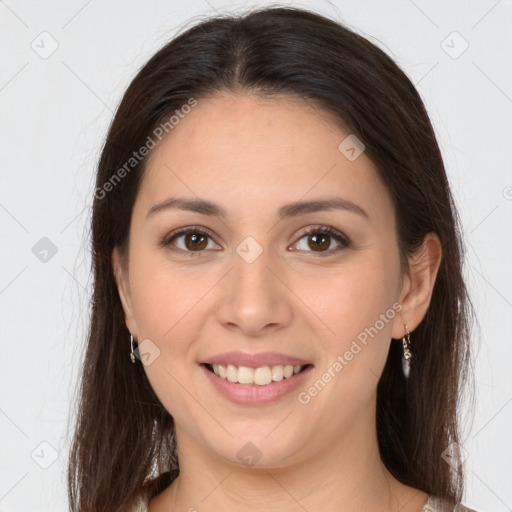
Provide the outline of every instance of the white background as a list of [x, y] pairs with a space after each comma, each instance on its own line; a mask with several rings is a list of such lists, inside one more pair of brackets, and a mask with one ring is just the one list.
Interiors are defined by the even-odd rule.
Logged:
[[[0, 372], [0, 511], [67, 511], [65, 474], [70, 433], [68, 421], [88, 317], [89, 286], [88, 223], [93, 194], [95, 166], [110, 119], [122, 95], [138, 68], [189, 20], [221, 12], [238, 11], [264, 2], [243, 5], [218, 0], [156, 1], [0, 1], [0, 173], [0, 327], [1, 331]], [[476, 408], [473, 421], [467, 423], [466, 470], [468, 481], [465, 503], [481, 512], [503, 512], [512, 508], [512, 384], [511, 359], [512, 277], [512, 177], [511, 173], [512, 91], [512, 4], [510, 0], [429, 2], [425, 0], [291, 2], [347, 23], [393, 56], [416, 85], [426, 103], [436, 129], [465, 230], [468, 251], [466, 273], [481, 326], [475, 337]], [[43, 263], [31, 250], [42, 237], [50, 239], [58, 251]], [[50, 51], [53, 43], [59, 47], [49, 56], [39, 54]]]

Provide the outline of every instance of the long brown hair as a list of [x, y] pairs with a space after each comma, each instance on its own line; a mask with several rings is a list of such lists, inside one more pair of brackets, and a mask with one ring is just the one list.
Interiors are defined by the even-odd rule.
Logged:
[[192, 100], [198, 101], [219, 91], [250, 92], [266, 96], [289, 94], [314, 104], [365, 143], [365, 153], [375, 164], [394, 201], [400, 255], [406, 272], [408, 258], [419, 246], [428, 232], [436, 232], [442, 244], [443, 254], [429, 309], [414, 333], [414, 358], [409, 379], [405, 381], [400, 367], [400, 345], [393, 342], [378, 388], [376, 421], [381, 458], [388, 469], [400, 482], [453, 501], [461, 501], [463, 488], [462, 466], [444, 461], [446, 450], [460, 441], [459, 405], [470, 366], [470, 338], [472, 309], [463, 278], [463, 244], [459, 220], [432, 125], [417, 90], [392, 59], [373, 44], [337, 22], [310, 11], [297, 8], [274, 7], [257, 9], [240, 16], [222, 15], [199, 22], [170, 41], [145, 64], [128, 87], [111, 123], [98, 166], [92, 218], [92, 262], [94, 281], [91, 318], [80, 384], [75, 433], [69, 459], [68, 488], [72, 511], [125, 511], [144, 490], [150, 498], [171, 484], [179, 472], [174, 435], [173, 419], [154, 394], [141, 364], [131, 365], [128, 355], [129, 337], [111, 263], [111, 254], [116, 245], [126, 252], [132, 209], [148, 156], [132, 161], [134, 151], [146, 145], [174, 113]]

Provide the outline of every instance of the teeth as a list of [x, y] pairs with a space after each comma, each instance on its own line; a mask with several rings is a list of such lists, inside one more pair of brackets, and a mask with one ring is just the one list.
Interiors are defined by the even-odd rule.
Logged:
[[275, 381], [279, 381], [283, 379], [284, 375], [283, 376], [284, 371], [284, 367], [281, 365], [277, 365], [272, 367], [272, 380]]
[[227, 368], [227, 380], [231, 382], [238, 382], [238, 371], [236, 367], [232, 365], [228, 365]]
[[[266, 385], [272, 383], [272, 376], [271, 369], [267, 366], [263, 367], [256, 368], [253, 372], [253, 382], [258, 385]], [[240, 367], [239, 374], [242, 370]]]
[[267, 366], [253, 368], [241, 366], [214, 364], [212, 365], [214, 373], [218, 376], [234, 383], [265, 385], [275, 382], [280, 381], [284, 378], [289, 378], [298, 373], [302, 370], [303, 366], [299, 365], [276, 365], [271, 367]]
[[250, 384], [254, 382], [254, 373], [255, 373], [253, 369], [248, 367], [240, 367], [238, 370], [238, 382], [244, 384]]

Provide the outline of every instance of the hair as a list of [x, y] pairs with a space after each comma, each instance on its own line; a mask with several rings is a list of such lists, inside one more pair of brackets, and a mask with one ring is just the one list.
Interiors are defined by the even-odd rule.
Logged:
[[68, 493], [73, 511], [127, 511], [142, 495], [151, 498], [170, 485], [179, 473], [173, 418], [156, 397], [141, 364], [132, 365], [128, 356], [130, 333], [127, 329], [110, 257], [115, 246], [126, 256], [132, 210], [149, 156], [132, 161], [134, 151], [148, 144], [151, 135], [182, 105], [221, 93], [249, 93], [272, 99], [278, 95], [299, 98], [319, 108], [319, 114], [330, 114], [341, 127], [362, 141], [394, 203], [398, 245], [403, 271], [408, 272], [407, 258], [419, 248], [428, 232], [437, 233], [442, 245], [442, 258], [427, 313], [412, 335], [414, 356], [409, 379], [404, 378], [401, 368], [401, 345], [393, 342], [377, 389], [377, 433], [381, 459], [392, 475], [403, 483], [457, 503], [463, 495], [463, 466], [444, 462], [443, 455], [450, 444], [460, 442], [460, 409], [463, 387], [469, 377], [472, 306], [463, 277], [464, 248], [461, 227], [436, 137], [420, 95], [406, 75], [387, 54], [365, 38], [336, 21], [302, 8], [272, 7], [255, 9], [240, 16], [221, 15], [198, 22], [169, 41], [140, 69], [123, 96], [108, 131], [98, 164], [92, 215], [92, 267], [94, 279], [90, 326], [79, 388], [76, 423], [68, 466]]

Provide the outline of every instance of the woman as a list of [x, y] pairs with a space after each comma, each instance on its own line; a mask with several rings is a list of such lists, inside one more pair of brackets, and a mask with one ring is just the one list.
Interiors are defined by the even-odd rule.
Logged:
[[169, 42], [140, 70], [123, 97], [109, 131], [98, 168], [92, 222], [94, 293], [90, 331], [81, 386], [81, 399], [69, 470], [69, 493], [73, 511], [266, 510], [423, 511], [470, 510], [460, 505], [463, 489], [457, 402], [469, 368], [471, 306], [461, 272], [463, 252], [459, 224], [434, 132], [418, 92], [397, 65], [373, 44], [337, 23], [307, 10], [275, 7], [257, 10], [240, 17], [220, 17], [197, 24]]

